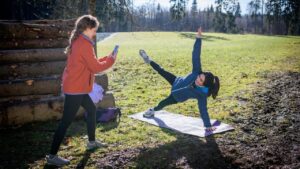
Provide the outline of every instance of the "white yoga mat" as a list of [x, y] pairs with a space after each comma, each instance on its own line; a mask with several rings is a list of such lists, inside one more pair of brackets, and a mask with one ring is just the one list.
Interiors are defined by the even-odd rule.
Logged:
[[203, 122], [201, 118], [191, 117], [186, 116], [178, 114], [171, 113], [164, 110], [159, 111], [155, 112], [155, 116], [152, 118], [147, 118], [143, 117], [143, 112], [137, 113], [129, 116], [129, 117], [146, 122], [161, 127], [166, 128], [177, 131], [183, 133], [196, 136], [203, 137], [208, 136], [212, 134], [220, 133], [231, 130], [235, 130], [234, 129], [233, 127], [229, 125], [213, 119], [211, 119], [211, 124], [216, 127], [216, 130], [212, 132], [206, 132], [205, 129]]

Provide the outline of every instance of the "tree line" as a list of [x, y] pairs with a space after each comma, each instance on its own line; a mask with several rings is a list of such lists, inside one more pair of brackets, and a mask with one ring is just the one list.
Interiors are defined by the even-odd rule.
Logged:
[[132, 0], [35, 0], [3, 0], [0, 12], [0, 19], [19, 20], [46, 19], [68, 19], [75, 18], [84, 14], [92, 14], [97, 16], [101, 22], [101, 26], [100, 31], [110, 32], [131, 31], [194, 31], [198, 26], [202, 26], [205, 31], [229, 33], [246, 33], [267, 34], [300, 35], [300, 0], [251, 0], [247, 5], [247, 10], [243, 16], [239, 0], [215, 0], [215, 5], [200, 10], [198, 7], [200, 0], [192, 0], [192, 7], [187, 7], [188, 0], [170, 0], [170, 8], [166, 8], [150, 0], [143, 5], [135, 7]]
[[[207, 7], [201, 10], [197, 8], [201, 1], [193, 0], [190, 8], [187, 7], [187, 0], [170, 0], [171, 6], [169, 9], [164, 8], [158, 3], [149, 2], [143, 5], [134, 8], [131, 0], [119, 0], [119, 7], [115, 9], [114, 5], [110, 4], [111, 8], [107, 8], [104, 10], [97, 6], [97, 13], [99, 18], [103, 18], [104, 25], [103, 27], [103, 31], [182, 31], [194, 31], [198, 26], [202, 26], [207, 31], [229, 33], [246, 33], [267, 34], [300, 35], [300, 0], [253, 0], [248, 3], [246, 14], [242, 15], [240, 4], [238, 0], [215, 0], [216, 5]], [[104, 15], [109, 15], [108, 17]]]

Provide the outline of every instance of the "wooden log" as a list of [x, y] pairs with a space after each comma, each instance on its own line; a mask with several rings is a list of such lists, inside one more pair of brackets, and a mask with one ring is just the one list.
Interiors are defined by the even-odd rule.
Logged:
[[[15, 96], [37, 95], [45, 95], [47, 94], [60, 95], [61, 91], [61, 76], [55, 75], [53, 76], [45, 77], [33, 78], [29, 78], [10, 80], [0, 80], [0, 98]], [[99, 84], [100, 84], [106, 91], [108, 87], [108, 79], [107, 75], [104, 75], [100, 76], [96, 76], [95, 81], [95, 82]]]
[[95, 81], [94, 82], [102, 86], [103, 89], [107, 91], [108, 89], [108, 85], [109, 85], [108, 81], [108, 77], [107, 74], [100, 75], [96, 74], [95, 77]]
[[[62, 117], [63, 107], [63, 100], [64, 100], [63, 96], [59, 96], [55, 97], [52, 96], [38, 100], [31, 100], [24, 102], [12, 105], [1, 107], [0, 112], [0, 127], [11, 125], [19, 125], [31, 122], [54, 120], [60, 119]], [[108, 93], [104, 97], [102, 101], [96, 104], [96, 107], [106, 108], [115, 106], [115, 102], [114, 98], [112, 94]], [[81, 107], [77, 113], [77, 117], [82, 117], [85, 110]]]
[[52, 76], [52, 77], [32, 78], [23, 79], [11, 80], [1, 80], [0, 83], [0, 97], [19, 96], [41, 94], [39, 95], [46, 94], [52, 94], [59, 95], [61, 87], [60, 86], [60, 76]]
[[14, 23], [10, 24], [6, 23], [1, 23], [0, 21], [0, 33], [1, 39], [8, 39], [6, 40], [15, 39], [29, 39], [50, 38], [68, 38], [70, 35], [71, 31], [73, 27], [63, 27], [52, 25], [48, 25], [28, 24], [18, 24]]
[[4, 64], [19, 63], [21, 62], [26, 63], [36, 62], [53, 61], [62, 61], [67, 59], [67, 57], [64, 53], [64, 48], [55, 48], [51, 49], [35, 49], [15, 50], [0, 50], [0, 64]]
[[22, 78], [31, 77], [35, 78], [38, 77], [42, 77], [62, 74], [63, 71], [66, 64], [66, 62], [64, 61], [54, 61], [52, 62], [47, 62], [27, 63], [18, 63], [14, 64], [4, 65], [0, 67], [0, 79], [11, 79]]
[[1, 22], [14, 23], [22, 23], [37, 24], [74, 24], [77, 18], [72, 18], [74, 19], [59, 19], [55, 20], [49, 19], [33, 20], [1, 20]]
[[75, 20], [62, 21], [53, 22], [55, 21], [51, 21], [47, 20], [49, 21], [30, 21], [16, 22], [0, 21], [0, 35], [1, 39], [28, 39], [47, 38], [68, 38], [74, 26], [75, 22]]
[[68, 43], [68, 39], [64, 38], [50, 38], [48, 39], [19, 39], [5, 40], [1, 39], [0, 42], [0, 48], [1, 50], [16, 49], [23, 49], [42, 48], [62, 48], [67, 47]]

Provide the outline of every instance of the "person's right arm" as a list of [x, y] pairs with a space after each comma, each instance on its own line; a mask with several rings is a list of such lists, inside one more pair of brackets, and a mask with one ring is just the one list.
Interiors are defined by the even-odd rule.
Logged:
[[113, 57], [109, 56], [108, 56], [98, 59], [96, 57], [93, 46], [88, 44], [85, 44], [83, 49], [83, 53], [84, 57], [83, 57], [89, 70], [94, 73], [98, 73], [103, 71], [109, 68], [114, 64], [115, 60]]
[[202, 42], [201, 35], [202, 37], [202, 32], [201, 28], [199, 28], [196, 36], [196, 40], [194, 44], [192, 55], [192, 61], [193, 67], [192, 72], [198, 74], [200, 74], [202, 72], [201, 59], [201, 50]]

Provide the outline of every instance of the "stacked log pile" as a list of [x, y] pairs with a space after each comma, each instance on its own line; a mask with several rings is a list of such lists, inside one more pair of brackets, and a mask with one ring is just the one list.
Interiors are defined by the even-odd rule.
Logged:
[[[61, 77], [66, 61], [67, 56], [63, 52], [68, 43], [68, 39], [70, 32], [73, 28], [74, 24], [74, 20], [45, 20], [41, 21], [28, 21], [24, 22], [4, 21], [0, 21], [0, 126], [15, 125], [25, 124], [29, 122], [42, 121], [61, 118], [63, 109], [63, 96], [61, 93]], [[115, 106], [114, 97], [108, 90], [108, 79], [107, 75], [98, 75], [96, 78], [96, 83], [100, 84], [106, 91], [104, 98], [97, 106], [102, 108]], [[77, 116], [82, 116], [84, 111], [81, 107]]]

